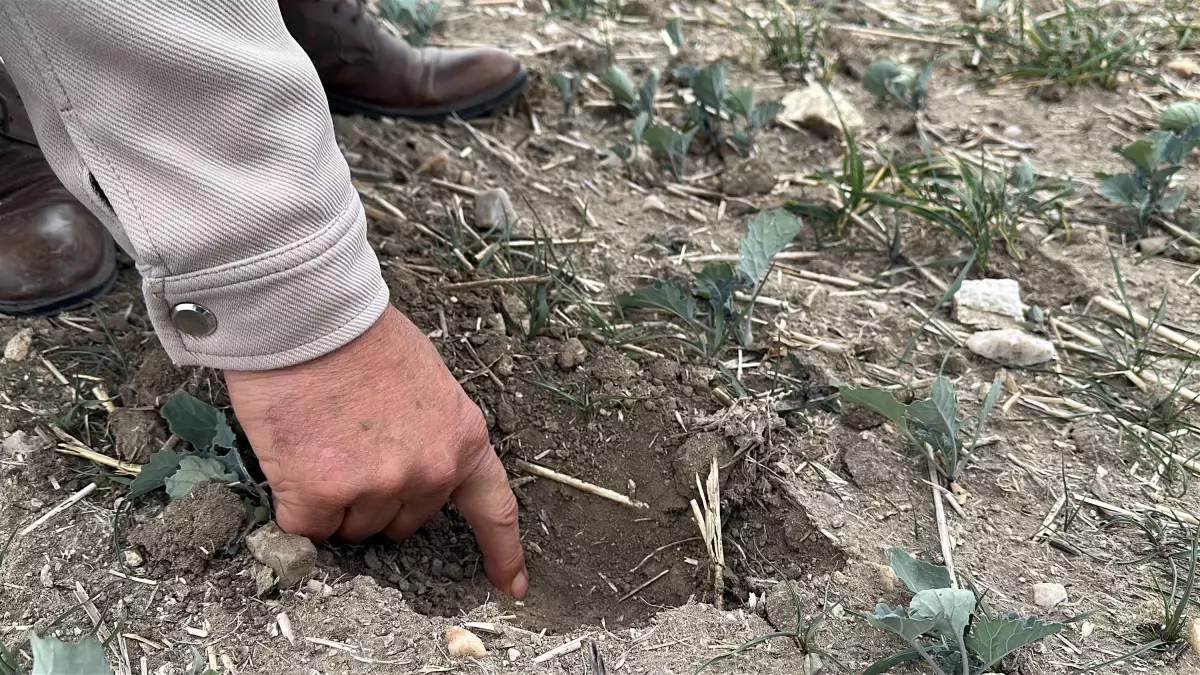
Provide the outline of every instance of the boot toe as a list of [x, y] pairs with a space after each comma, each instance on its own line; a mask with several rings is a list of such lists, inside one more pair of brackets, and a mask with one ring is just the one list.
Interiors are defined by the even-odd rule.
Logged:
[[6, 243], [0, 254], [0, 313], [19, 315], [46, 314], [80, 305], [106, 290], [113, 280], [117, 269], [113, 242], [97, 219], [81, 205], [72, 201], [55, 201], [29, 204], [0, 214], [0, 235]]
[[527, 76], [519, 60], [510, 53], [495, 48], [472, 48], [439, 50], [438, 58], [433, 59], [432, 78], [437, 90], [435, 97], [443, 103], [479, 101], [504, 95]]

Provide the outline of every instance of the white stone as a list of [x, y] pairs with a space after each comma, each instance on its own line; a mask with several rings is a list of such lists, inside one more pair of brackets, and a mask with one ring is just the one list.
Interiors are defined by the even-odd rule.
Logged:
[[5, 457], [10, 457], [15, 455], [24, 456], [34, 453], [46, 448], [49, 445], [37, 435], [30, 436], [23, 431], [16, 431], [0, 444], [0, 456]]
[[487, 231], [495, 229], [503, 231], [511, 229], [517, 224], [519, 217], [506, 190], [502, 188], [496, 188], [480, 193], [475, 199], [475, 225], [478, 230]]
[[1004, 329], [978, 332], [968, 338], [966, 345], [973, 353], [1003, 365], [1016, 366], [1032, 366], [1056, 359], [1056, 352], [1052, 343], [1047, 340], [1030, 335], [1018, 329]]
[[1044, 609], [1049, 610], [1062, 603], [1067, 601], [1068, 597], [1067, 591], [1063, 585], [1058, 583], [1040, 583], [1034, 585], [1032, 589], [1034, 604]]
[[795, 90], [785, 95], [781, 102], [785, 109], [778, 115], [781, 120], [793, 122], [810, 129], [824, 137], [840, 137], [844, 134], [843, 125], [851, 131], [860, 131], [865, 125], [865, 120], [858, 108], [843, 95], [831, 88], [828, 93], [819, 85], [813, 82], [807, 88]]
[[1171, 238], [1167, 236], [1154, 236], [1141, 239], [1138, 243], [1138, 247], [1143, 254], [1151, 256], [1160, 254], [1167, 249], [1171, 242]]
[[1018, 326], [1024, 316], [1022, 308], [1019, 283], [1012, 279], [965, 280], [954, 296], [954, 319], [965, 325], [994, 329], [1007, 328]]
[[28, 357], [32, 341], [32, 330], [27, 328], [20, 331], [8, 341], [4, 350], [4, 358], [9, 361], [16, 362], [24, 361]]
[[452, 658], [465, 658], [480, 659], [486, 656], [487, 652], [480, 638], [470, 631], [460, 627], [452, 627], [446, 630], [445, 636], [448, 652]]

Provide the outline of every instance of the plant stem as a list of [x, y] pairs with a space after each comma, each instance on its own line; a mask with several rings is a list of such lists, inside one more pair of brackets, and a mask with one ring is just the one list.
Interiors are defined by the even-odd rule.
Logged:
[[940, 666], [932, 657], [921, 645], [918, 641], [914, 640], [911, 643], [916, 650], [930, 665], [936, 674], [937, 675], [946, 675], [945, 671]]

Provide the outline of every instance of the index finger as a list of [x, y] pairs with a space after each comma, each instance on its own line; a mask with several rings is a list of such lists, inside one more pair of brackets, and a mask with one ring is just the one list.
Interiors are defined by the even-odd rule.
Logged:
[[473, 528], [484, 559], [485, 572], [492, 583], [515, 599], [524, 598], [528, 585], [528, 575], [520, 539], [517, 503], [508, 482], [507, 475], [500, 460], [489, 447], [486, 451], [487, 456], [476, 469], [451, 495], [451, 500]]

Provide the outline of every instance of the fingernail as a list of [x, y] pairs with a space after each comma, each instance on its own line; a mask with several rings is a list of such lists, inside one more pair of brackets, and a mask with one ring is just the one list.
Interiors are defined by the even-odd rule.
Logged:
[[528, 574], [526, 570], [521, 570], [511, 583], [509, 595], [518, 600], [522, 599], [526, 594], [528, 587]]

